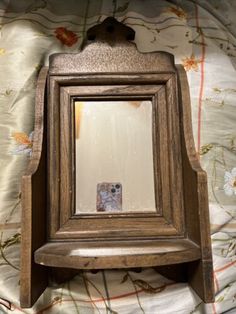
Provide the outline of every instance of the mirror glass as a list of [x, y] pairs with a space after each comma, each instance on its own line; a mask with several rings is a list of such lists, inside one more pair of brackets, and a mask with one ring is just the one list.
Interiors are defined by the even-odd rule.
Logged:
[[152, 103], [150, 100], [124, 101], [103, 101], [97, 100], [95, 101], [77, 101], [74, 103], [75, 135], [75, 165], [76, 171], [75, 206], [76, 210], [75, 214], [96, 213], [112, 213], [156, 211], [155, 198], [153, 157], [152, 122]]

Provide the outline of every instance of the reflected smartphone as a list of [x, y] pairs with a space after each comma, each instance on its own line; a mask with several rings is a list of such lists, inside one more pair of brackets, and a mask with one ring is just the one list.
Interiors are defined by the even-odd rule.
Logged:
[[98, 213], [99, 212], [108, 212], [121, 211], [122, 209], [122, 187], [121, 183], [116, 182], [110, 183], [112, 182], [104, 182], [102, 183], [98, 183], [97, 186], [97, 201], [96, 205]]

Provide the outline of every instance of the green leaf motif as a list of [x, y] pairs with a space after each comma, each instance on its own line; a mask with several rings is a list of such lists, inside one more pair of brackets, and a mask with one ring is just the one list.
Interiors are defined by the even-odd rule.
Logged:
[[220, 302], [224, 301], [224, 296], [220, 296], [216, 301], [217, 303]]
[[203, 145], [200, 149], [200, 153], [199, 151], [200, 155], [204, 155], [208, 153], [213, 147], [213, 145], [211, 144], [205, 144], [207, 145]]
[[150, 293], [159, 293], [163, 291], [166, 287], [165, 285], [164, 285], [160, 287], [152, 287], [150, 284], [143, 280], [137, 279], [138, 280], [134, 280], [133, 283], [144, 290], [145, 292]]
[[9, 238], [1, 244], [1, 249], [6, 249], [6, 248], [11, 246], [12, 245], [20, 243], [21, 239], [21, 235], [20, 233], [16, 233], [16, 234]]
[[121, 284], [126, 282], [128, 280], [129, 276], [130, 275], [126, 274], [125, 275], [122, 280], [121, 283]]

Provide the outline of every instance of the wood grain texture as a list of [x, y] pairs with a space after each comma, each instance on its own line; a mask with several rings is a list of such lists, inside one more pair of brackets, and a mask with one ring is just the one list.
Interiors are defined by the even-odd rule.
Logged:
[[[106, 75], [101, 84], [101, 75], [90, 76], [93, 85], [88, 85], [88, 81], [79, 81], [81, 75], [77, 75], [77, 86], [70, 86], [65, 77], [50, 77], [50, 84], [52, 91], [50, 99], [50, 112], [48, 125], [56, 130], [50, 131], [49, 162], [49, 182], [52, 182], [49, 195], [49, 205], [50, 211], [49, 224], [50, 228], [49, 232], [51, 240], [56, 239], [71, 239], [91, 237], [102, 238], [107, 237], [116, 238], [157, 236], [161, 237], [175, 235], [179, 237], [183, 235], [184, 225], [183, 217], [184, 213], [182, 198], [182, 170], [179, 133], [179, 119], [176, 89], [176, 76], [172, 73], [156, 73], [152, 74], [139, 74], [139, 82], [136, 75], [135, 85], [130, 83], [129, 76], [122, 75], [122, 86], [120, 83], [121, 79], [119, 75]], [[109, 99], [114, 101], [124, 99], [151, 99], [153, 107], [153, 149], [156, 205], [158, 204], [156, 217], [151, 213], [114, 214], [94, 215], [73, 215], [76, 209], [72, 207], [75, 196], [73, 195], [75, 182], [72, 182], [75, 165], [72, 158], [74, 141], [73, 134], [72, 108], [74, 101], [99, 100]], [[112, 80], [114, 85], [110, 85], [110, 76]], [[154, 82], [162, 82], [162, 84], [154, 84]], [[158, 217], [162, 214], [165, 219]]]
[[45, 131], [45, 96], [46, 80], [48, 68], [42, 68], [39, 75], [36, 92], [35, 111], [35, 120], [32, 156], [28, 167], [22, 179], [22, 184], [21, 188], [22, 192], [22, 227], [21, 262], [20, 285], [20, 301], [22, 307], [31, 307], [33, 303], [37, 300], [39, 296], [47, 286], [47, 270], [46, 268], [34, 263], [33, 256], [34, 251], [44, 244], [46, 240], [46, 166], [46, 154]]
[[193, 137], [191, 118], [190, 96], [186, 72], [182, 66], [177, 66], [181, 88], [179, 95], [181, 103], [181, 125], [182, 149], [183, 162], [184, 194], [185, 214], [187, 233], [187, 237], [189, 238], [201, 247], [201, 260], [189, 265], [189, 281], [192, 287], [205, 302], [214, 302], [214, 292], [213, 271], [211, 247], [208, 201], [207, 182], [207, 177], [206, 172], [202, 170], [195, 148]]
[[105, 238], [112, 240], [113, 239], [127, 239], [127, 237], [132, 238], [153, 237], [157, 237], [159, 238], [175, 236], [178, 237], [184, 237], [181, 235], [179, 235], [178, 231], [162, 217], [135, 217], [135, 213], [133, 217], [113, 217], [116, 215], [107, 215], [106, 217], [102, 217], [96, 218], [97, 217], [89, 218], [87, 217], [83, 218], [71, 219], [60, 228], [53, 236], [52, 241], [57, 239], [58, 240], [62, 239], [74, 241], [77, 239], [89, 239], [94, 238], [98, 239]]
[[157, 140], [154, 147], [158, 147], [155, 155], [154, 153], [154, 169], [155, 175], [158, 180], [159, 177], [159, 182], [156, 182], [159, 195], [159, 203], [160, 209], [163, 215], [167, 222], [172, 223], [172, 215], [170, 197], [170, 177], [168, 157], [168, 140], [167, 119], [167, 112], [166, 93], [165, 86], [162, 86], [162, 89], [155, 94], [153, 102], [153, 106], [156, 106], [154, 123], [153, 128], [153, 132], [155, 132], [155, 137], [153, 134], [153, 140]]
[[179, 107], [177, 89], [177, 79], [176, 75], [172, 75], [166, 84], [167, 111], [167, 118], [168, 140], [168, 158], [168, 162], [170, 177], [170, 197], [172, 216], [173, 223], [177, 230], [182, 234], [185, 230], [184, 214], [183, 195], [182, 161], [181, 147], [180, 130], [180, 124]]
[[64, 92], [64, 89], [60, 88], [60, 140], [60, 151], [58, 155], [60, 158], [60, 214], [60, 226], [63, 226], [71, 217], [75, 211], [75, 208], [72, 208], [73, 201], [72, 188], [75, 193], [75, 189], [71, 186], [75, 186], [76, 182], [72, 182], [72, 170], [76, 167], [72, 163], [72, 150], [73, 146], [72, 143], [76, 140], [72, 136], [73, 121], [71, 120], [72, 114], [72, 102], [73, 102], [69, 93]]
[[51, 80], [48, 77], [48, 88], [47, 92], [48, 96], [47, 128], [47, 170], [48, 168], [47, 174], [48, 182], [47, 180], [48, 189], [47, 198], [48, 220], [49, 222], [47, 227], [48, 229], [48, 235], [49, 237], [57, 231], [60, 226], [60, 154], [60, 92], [59, 85], [56, 80]]
[[196, 260], [200, 259], [200, 251], [199, 247], [189, 240], [184, 239], [180, 240], [174, 239], [161, 241], [161, 240], [120, 241], [75, 242], [65, 244], [62, 242], [46, 244], [35, 252], [35, 260], [38, 264], [54, 267], [62, 267], [84, 269], [118, 268], [141, 267], [147, 267], [152, 266], [173, 264]]
[[95, 43], [91, 43], [77, 54], [67, 53], [69, 54], [55, 54], [51, 55], [49, 60], [50, 64], [50, 75], [72, 75], [78, 73], [136, 73], [134, 72], [144, 73], [162, 72], [174, 72], [174, 60], [173, 55], [166, 52], [162, 52], [140, 53], [137, 49], [135, 44], [127, 42], [125, 45], [114, 45], [110, 46], [107, 42], [97, 42]]

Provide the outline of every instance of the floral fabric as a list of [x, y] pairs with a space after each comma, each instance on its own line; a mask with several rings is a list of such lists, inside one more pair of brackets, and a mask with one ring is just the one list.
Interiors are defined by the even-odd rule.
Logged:
[[[150, 314], [187, 313], [236, 313], [236, 240], [236, 130], [235, 126], [236, 116], [236, 27], [235, 22], [236, 4], [234, 0], [217, 1], [211, 0], [158, 1], [154, 0], [102, 0], [79, 1], [67, 0], [40, 0], [34, 1], [0, 0], [0, 167], [0, 313], [117, 313], [121, 314], [142, 313]], [[21, 309], [19, 303], [19, 271], [21, 207], [20, 196], [20, 179], [26, 168], [30, 158], [33, 140], [34, 102], [36, 80], [40, 67], [48, 63], [48, 56], [55, 52], [77, 52], [88, 28], [111, 15], [130, 26], [136, 31], [136, 43], [139, 50], [143, 52], [163, 50], [174, 54], [176, 63], [182, 63], [187, 71], [190, 87], [193, 125], [196, 147], [201, 159], [201, 163], [208, 175], [210, 209], [216, 300], [214, 304], [204, 305], [187, 284], [171, 282], [151, 269], [145, 269], [140, 272], [119, 270], [115, 271], [82, 272], [71, 281], [57, 286], [49, 287], [39, 299], [32, 309]]]

